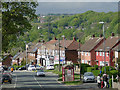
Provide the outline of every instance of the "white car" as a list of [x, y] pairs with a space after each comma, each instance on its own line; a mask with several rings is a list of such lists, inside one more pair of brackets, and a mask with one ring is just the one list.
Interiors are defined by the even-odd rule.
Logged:
[[37, 70], [36, 74], [38, 75], [36, 76], [45, 76], [45, 73], [43, 69], [39, 69], [41, 70]]
[[49, 70], [54, 70], [54, 65], [47, 65], [46, 69]]
[[44, 66], [42, 66], [36, 65], [36, 70], [43, 69], [44, 69]]
[[36, 70], [35, 66], [33, 65], [29, 65], [28, 70], [29, 71]]

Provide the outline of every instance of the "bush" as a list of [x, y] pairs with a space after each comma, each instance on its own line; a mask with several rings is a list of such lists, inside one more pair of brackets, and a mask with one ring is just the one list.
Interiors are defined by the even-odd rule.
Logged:
[[116, 79], [118, 72], [117, 70], [111, 70], [109, 75], [110, 75], [111, 78], [113, 74], [114, 79], [115, 77]]
[[96, 69], [94, 68], [96, 67], [87, 67], [87, 72], [91, 72]]
[[98, 70], [98, 65], [94, 65], [95, 70]]
[[111, 88], [112, 86], [112, 79], [113, 78], [109, 79], [109, 84]]
[[99, 76], [97, 75], [100, 74], [100, 70], [94, 70], [92, 71], [95, 76]]
[[86, 71], [87, 73], [87, 67], [92, 67], [90, 65], [86, 64], [81, 64], [81, 72], [83, 75]]

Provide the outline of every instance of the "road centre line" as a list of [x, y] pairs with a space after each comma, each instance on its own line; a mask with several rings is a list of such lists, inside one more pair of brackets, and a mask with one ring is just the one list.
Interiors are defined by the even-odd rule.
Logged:
[[16, 76], [14, 88], [16, 87], [17, 77], [17, 75], [15, 73]]
[[33, 74], [34, 79], [37, 81], [38, 85], [42, 88], [42, 87]]

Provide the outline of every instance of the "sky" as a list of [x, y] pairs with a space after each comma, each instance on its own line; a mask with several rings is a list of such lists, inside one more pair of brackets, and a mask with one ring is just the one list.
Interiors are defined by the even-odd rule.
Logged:
[[36, 10], [37, 10], [36, 14], [42, 14], [42, 15], [51, 13], [58, 14], [74, 14], [83, 13], [89, 10], [95, 11], [98, 12], [106, 12], [106, 13], [111, 11], [113, 12], [117, 12], [118, 10], [118, 2], [39, 2], [39, 5]]
[[120, 0], [37, 0], [40, 2], [119, 2]]

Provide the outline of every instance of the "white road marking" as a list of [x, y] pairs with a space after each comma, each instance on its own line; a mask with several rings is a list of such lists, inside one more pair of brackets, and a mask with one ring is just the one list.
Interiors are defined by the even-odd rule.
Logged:
[[16, 87], [17, 77], [17, 75], [15, 73], [16, 76], [14, 88]]
[[33, 74], [34, 79], [37, 81], [38, 85], [42, 88], [42, 87]]

